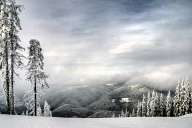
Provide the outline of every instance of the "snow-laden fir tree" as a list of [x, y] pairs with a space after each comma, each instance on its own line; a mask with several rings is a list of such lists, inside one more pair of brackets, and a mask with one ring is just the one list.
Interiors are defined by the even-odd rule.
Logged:
[[115, 118], [115, 113], [113, 111], [112, 118]]
[[4, 87], [6, 95], [7, 105], [7, 112], [11, 114], [14, 114], [14, 75], [16, 74], [15, 67], [20, 67], [22, 64], [21, 58], [24, 56], [17, 51], [19, 51], [24, 48], [19, 44], [20, 40], [18, 34], [19, 30], [21, 30], [19, 15], [19, 14], [21, 11], [21, 6], [16, 4], [15, 0], [1, 0], [0, 3], [0, 69], [2, 70], [2, 74], [4, 79]]
[[182, 92], [183, 96], [182, 97], [184, 98], [182, 103], [181, 104], [182, 109], [183, 107], [182, 111], [183, 110], [182, 114], [187, 114], [191, 113], [192, 105], [191, 89], [191, 85], [189, 81], [187, 80], [185, 80], [183, 90], [183, 94]]
[[178, 82], [175, 93], [174, 100], [174, 115], [176, 116], [180, 116], [180, 112], [181, 98], [181, 83], [179, 80]]
[[184, 79], [182, 81], [178, 82], [174, 99], [174, 110], [175, 116], [179, 116], [187, 114], [192, 112], [192, 91], [191, 87], [192, 89], [191, 85], [192, 86], [190, 82], [188, 80]]
[[50, 109], [50, 106], [46, 100], [44, 103], [44, 110], [43, 115], [49, 117], [53, 116], [52, 115], [52, 113]]
[[44, 58], [42, 53], [42, 49], [40, 45], [40, 42], [38, 40], [34, 39], [33, 39], [31, 41], [30, 39], [29, 54], [28, 60], [29, 59], [28, 63], [27, 67], [28, 65], [28, 70], [27, 79], [30, 81], [34, 88], [34, 114], [36, 117], [37, 113], [37, 108], [38, 104], [37, 101], [38, 87], [48, 87], [47, 80], [46, 82], [47, 76], [44, 71]]
[[180, 97], [180, 106], [179, 107], [180, 115], [185, 115], [186, 109], [185, 96], [187, 92], [187, 86], [186, 81], [184, 78], [181, 83]]
[[147, 116], [147, 104], [146, 97], [143, 93], [142, 106], [142, 116], [145, 117]]
[[24, 113], [23, 111], [21, 115], [25, 115], [25, 111]]
[[9, 13], [10, 23], [10, 32], [9, 30], [10, 42], [11, 46], [10, 47], [10, 64], [11, 62], [10, 71], [11, 71], [10, 74], [10, 92], [11, 110], [10, 110], [12, 115], [13, 114], [15, 113], [15, 109], [14, 104], [15, 104], [14, 97], [14, 81], [15, 83], [14, 77], [16, 73], [17, 76], [15, 68], [20, 68], [23, 64], [22, 59], [24, 56], [18, 51], [20, 51], [24, 49], [20, 44], [20, 39], [18, 35], [19, 30], [21, 30], [21, 28], [19, 14], [21, 11], [21, 5], [17, 5], [15, 1], [16, 0], [9, 0], [10, 2], [10, 9]]
[[136, 113], [134, 107], [131, 114], [131, 117], [136, 117]]
[[172, 101], [171, 92], [169, 91], [167, 95], [166, 102], [166, 113], [167, 117], [170, 117], [172, 113]]
[[[30, 87], [24, 95], [23, 99], [25, 107], [27, 108], [27, 111], [28, 115], [35, 115], [35, 108], [34, 110], [35, 106], [35, 102], [34, 93], [33, 87]], [[37, 88], [39, 88], [36, 90], [39, 90], [36, 95], [36, 105], [39, 106], [40, 106], [40, 102], [41, 102], [43, 98], [42, 99], [43, 93], [43, 92], [41, 88], [41, 87], [38, 86]]]
[[158, 93], [156, 91], [155, 96], [155, 115], [153, 116], [160, 116], [160, 99]]
[[129, 113], [127, 107], [127, 105], [125, 105], [125, 117], [129, 117]]
[[137, 108], [137, 117], [142, 117], [142, 103], [138, 101]]
[[165, 116], [166, 115], [165, 112], [166, 108], [165, 110], [166, 107], [165, 104], [165, 100], [163, 94], [161, 92], [160, 97], [160, 116]]
[[154, 117], [155, 116], [159, 116], [160, 110], [159, 99], [160, 101], [158, 93], [153, 90], [150, 104], [150, 108], [151, 112], [150, 110], [150, 116]]
[[187, 114], [192, 113], [192, 85], [189, 81], [186, 83], [187, 85], [186, 91], [187, 90], [185, 95], [185, 99], [184, 99], [186, 110], [185, 114]]
[[152, 93], [148, 92], [147, 99], [147, 116], [150, 117], [151, 110], [150, 106], [151, 98], [151, 94]]
[[10, 73], [9, 69], [10, 63], [9, 64], [10, 52], [10, 47], [9, 36], [10, 26], [8, 20], [9, 15], [9, 10], [7, 0], [1, 0], [0, 3], [1, 8], [0, 19], [0, 49], [0, 67], [3, 79], [4, 79], [4, 88], [6, 96], [7, 111], [9, 114], [11, 109], [10, 94]]
[[29, 113], [27, 109], [25, 115], [28, 116], [29, 116]]
[[40, 106], [38, 106], [37, 109], [37, 116], [42, 116], [42, 110]]
[[122, 108], [121, 112], [120, 117], [126, 117], [124, 112]]
[[150, 106], [151, 111], [150, 112], [150, 116], [153, 116], [151, 117], [155, 116], [155, 106], [156, 106], [155, 102], [155, 98], [156, 94], [154, 90], [153, 90], [151, 99]]

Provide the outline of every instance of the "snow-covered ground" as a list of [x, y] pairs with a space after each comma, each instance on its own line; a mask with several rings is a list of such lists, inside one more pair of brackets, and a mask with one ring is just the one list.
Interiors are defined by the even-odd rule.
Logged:
[[38, 117], [20, 116], [16, 116], [0, 115], [0, 128], [191, 128], [192, 126], [192, 117], [172, 118], [136, 118], [138, 117], [132, 118], [52, 118]]

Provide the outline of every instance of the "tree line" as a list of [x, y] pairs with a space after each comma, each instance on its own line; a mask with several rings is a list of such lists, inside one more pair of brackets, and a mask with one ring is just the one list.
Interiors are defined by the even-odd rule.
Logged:
[[[47, 75], [44, 71], [44, 58], [41, 46], [39, 41], [35, 39], [31, 39], [29, 42], [28, 52], [28, 56], [27, 57], [23, 55], [23, 51], [26, 49], [21, 45], [21, 39], [20, 41], [19, 33], [22, 29], [20, 21], [20, 14], [22, 11], [22, 6], [18, 4], [17, 4], [15, 0], [0, 0], [0, 67], [1, 79], [0, 79], [3, 84], [4, 92], [5, 92], [7, 112], [5, 113], [12, 114], [16, 114], [15, 109], [15, 94], [14, 90], [17, 80], [16, 82], [15, 76], [16, 78], [19, 74], [17, 73], [19, 69], [26, 67], [27, 72], [26, 77], [27, 75], [26, 79], [30, 82], [33, 87], [31, 104], [32, 108], [31, 111], [33, 115], [37, 116], [38, 108], [41, 105], [38, 101], [38, 95], [39, 89], [46, 87], [49, 87], [47, 81], [48, 76]], [[26, 60], [29, 62], [26, 64], [24, 64], [24, 60]]]
[[136, 112], [134, 108], [132, 111], [131, 116], [146, 117], [153, 117], [160, 116], [164, 117], [166, 116], [168, 117], [181, 116], [183, 115], [192, 113], [192, 85], [189, 80], [182, 80], [178, 82], [178, 83], [174, 94], [171, 94], [171, 91], [168, 91], [168, 93], [165, 97], [161, 92], [160, 94], [154, 91], [153, 90], [152, 95], [149, 91], [147, 96], [143, 95], [142, 101], [138, 101], [137, 108]]

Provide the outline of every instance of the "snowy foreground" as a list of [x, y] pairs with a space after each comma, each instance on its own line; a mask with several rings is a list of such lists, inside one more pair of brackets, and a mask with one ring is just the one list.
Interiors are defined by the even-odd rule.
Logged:
[[140, 118], [136, 117], [130, 118], [83, 118], [53, 118], [39, 117], [19, 116], [14, 116], [0, 115], [0, 128], [191, 128], [192, 126], [192, 118], [191, 116], [175, 118]]

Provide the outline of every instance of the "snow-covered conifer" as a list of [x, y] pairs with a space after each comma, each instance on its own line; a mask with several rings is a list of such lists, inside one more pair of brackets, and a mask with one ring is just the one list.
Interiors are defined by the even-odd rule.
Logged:
[[49, 115], [49, 117], [52, 116], [52, 113], [50, 109], [50, 106], [46, 100], [44, 103], [44, 114], [43, 115], [48, 117]]
[[155, 94], [155, 100], [154, 98], [155, 102], [155, 115], [153, 116], [160, 116], [160, 98], [157, 92]]
[[186, 109], [186, 113], [192, 113], [192, 84], [190, 81], [188, 84], [189, 88], [188, 86], [188, 91], [186, 95], [188, 96], [187, 101], [188, 105]]
[[[42, 116], [42, 111], [40, 106], [38, 106], [37, 109], [37, 115], [33, 115], [36, 116]], [[34, 112], [34, 114], [35, 114], [35, 113]]]
[[147, 116], [147, 104], [146, 97], [143, 93], [142, 106], [142, 115], [143, 117]]
[[131, 114], [131, 117], [135, 117], [136, 115], [134, 107]]
[[141, 102], [138, 101], [137, 108], [137, 117], [142, 117], [142, 106]]
[[18, 31], [22, 29], [21, 28], [19, 14], [21, 11], [21, 5], [17, 5], [15, 1], [16, 0], [10, 0], [10, 10], [9, 14], [10, 22], [10, 29], [9, 33], [10, 43], [10, 92], [11, 110], [11, 114], [15, 114], [15, 106], [14, 108], [15, 102], [14, 93], [15, 75], [18, 75], [14, 73], [16, 72], [15, 68], [19, 68], [23, 66], [22, 58], [25, 56], [18, 52], [24, 49], [20, 44], [20, 39], [18, 35]]
[[160, 95], [160, 116], [165, 116], [166, 115], [165, 112], [165, 107], [166, 109], [165, 104], [164, 97], [162, 93]]
[[16, 72], [15, 68], [19, 68], [23, 64], [21, 58], [24, 56], [18, 52], [24, 48], [19, 44], [20, 40], [18, 34], [19, 30], [21, 30], [21, 28], [19, 14], [21, 11], [21, 6], [17, 4], [16, 4], [15, 0], [1, 0], [0, 5], [1, 5], [0, 10], [1, 8], [0, 15], [0, 26], [1, 24], [0, 31], [0, 70], [2, 70], [3, 77], [4, 81], [6, 95], [7, 105], [7, 112], [11, 114], [15, 114], [14, 107], [14, 81], [15, 83], [14, 77], [16, 73]]
[[125, 114], [122, 108], [121, 112], [120, 117], [125, 117]]
[[183, 107], [185, 111], [185, 113], [183, 111], [183, 114], [187, 114], [191, 113], [192, 111], [191, 112], [192, 106], [192, 98], [191, 93], [192, 95], [191, 89], [191, 85], [189, 81], [187, 79], [185, 82], [185, 89], [184, 96], [184, 100], [182, 104]]
[[[34, 114], [35, 112], [34, 113], [35, 108], [34, 110], [35, 105], [34, 92], [32, 87], [30, 87], [26, 93], [25, 93], [23, 98], [24, 104], [27, 109], [28, 114], [31, 115], [36, 115]], [[38, 87], [39, 92], [38, 90], [37, 94], [36, 101], [37, 106], [40, 106], [40, 104], [42, 97], [43, 93], [41, 89]]]
[[21, 115], [25, 115], [25, 111], [24, 113], [23, 111]]
[[112, 118], [115, 118], [115, 113], [113, 111]]
[[147, 116], [150, 117], [151, 108], [150, 107], [151, 98], [151, 94], [152, 93], [148, 92], [147, 101]]
[[42, 49], [40, 45], [40, 42], [37, 40], [33, 39], [31, 41], [30, 39], [29, 54], [28, 60], [29, 59], [28, 63], [27, 67], [28, 65], [28, 74], [27, 78], [31, 83], [32, 85], [33, 83], [34, 89], [34, 114], [36, 117], [37, 113], [37, 96], [39, 89], [38, 91], [38, 87], [48, 87], [47, 80], [46, 82], [47, 76], [44, 71], [44, 58], [42, 53]]
[[10, 113], [11, 113], [11, 109], [10, 92], [10, 40], [9, 35], [10, 27], [8, 19], [10, 17], [6, 14], [9, 14], [9, 10], [8, 1], [6, 0], [1, 0], [1, 7], [0, 12], [1, 10], [0, 19], [1, 19], [0, 22], [1, 27], [0, 28], [0, 69], [3, 76], [4, 82], [4, 88], [6, 96], [7, 112]]
[[169, 118], [171, 116], [172, 110], [172, 99], [170, 91], [169, 91], [167, 95], [166, 102], [166, 114]]
[[180, 116], [180, 112], [181, 98], [181, 83], [179, 80], [177, 85], [175, 94], [174, 99], [174, 115], [176, 116]]
[[154, 90], [153, 90], [151, 99], [150, 106], [151, 111], [150, 112], [150, 116], [153, 116], [151, 117], [156, 116], [155, 113], [155, 98], [156, 94]]
[[29, 116], [29, 113], [27, 109], [25, 115], [28, 116]]
[[186, 81], [184, 78], [181, 83], [181, 90], [180, 97], [181, 95], [180, 101], [180, 105], [179, 109], [180, 111], [180, 115], [185, 115], [185, 113], [186, 109], [185, 111], [186, 105], [184, 101], [185, 101], [185, 95], [187, 90], [186, 89]]

